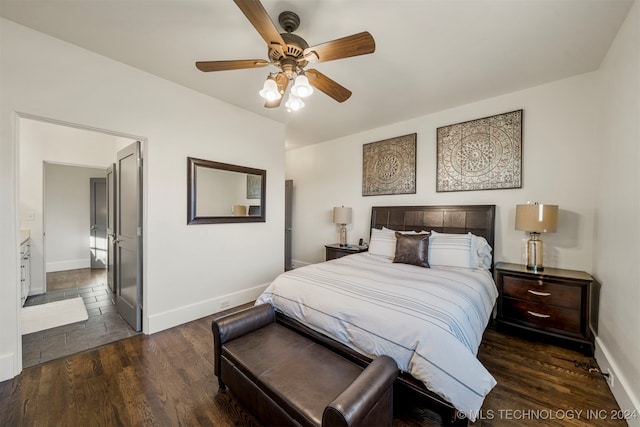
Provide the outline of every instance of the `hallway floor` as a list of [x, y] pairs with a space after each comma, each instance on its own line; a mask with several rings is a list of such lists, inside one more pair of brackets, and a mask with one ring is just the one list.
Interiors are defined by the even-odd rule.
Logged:
[[68, 275], [75, 277], [92, 277], [89, 284], [79, 286], [63, 287], [38, 295], [28, 297], [25, 306], [31, 306], [59, 300], [74, 298], [79, 296], [83, 298], [89, 316], [87, 320], [29, 334], [22, 337], [23, 351], [23, 364], [24, 368], [113, 342], [138, 334], [120, 316], [117, 312], [115, 304], [115, 296], [106, 285], [106, 280], [95, 280], [96, 274], [89, 271], [75, 270]]

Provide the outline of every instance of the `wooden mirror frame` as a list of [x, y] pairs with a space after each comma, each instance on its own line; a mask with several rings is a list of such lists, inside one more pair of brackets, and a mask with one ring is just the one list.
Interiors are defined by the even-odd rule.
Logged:
[[[211, 161], [189, 157], [187, 157], [187, 224], [239, 223], [258, 222], [265, 222], [266, 214], [266, 170], [252, 168]], [[196, 203], [197, 205], [197, 175], [196, 171], [197, 167], [201, 167], [240, 173], [245, 174], [257, 175], [261, 177], [260, 202], [260, 214], [249, 216], [197, 216]]]

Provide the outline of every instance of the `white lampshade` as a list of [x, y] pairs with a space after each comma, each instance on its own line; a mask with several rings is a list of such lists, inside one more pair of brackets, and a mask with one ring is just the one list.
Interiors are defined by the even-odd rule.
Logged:
[[263, 86], [263, 89], [259, 91], [260, 96], [264, 98], [265, 100], [269, 101], [273, 101], [281, 98], [281, 95], [278, 89], [276, 82], [273, 78], [269, 77], [265, 82]]
[[352, 208], [342, 206], [344, 207], [333, 207], [333, 222], [337, 224], [350, 224], [352, 219]]
[[305, 105], [304, 103], [299, 97], [292, 93], [290, 93], [288, 99], [285, 104], [285, 107], [290, 111], [296, 111], [304, 107]]
[[291, 92], [298, 97], [302, 98], [310, 96], [313, 92], [313, 87], [309, 83], [308, 78], [304, 75], [298, 75], [295, 80], [294, 86], [292, 87]]
[[527, 204], [517, 205], [516, 210], [516, 219], [515, 228], [518, 230], [537, 233], [550, 232], [555, 232], [557, 227], [558, 213], [558, 206], [554, 205], [540, 204], [536, 203], [534, 204]]

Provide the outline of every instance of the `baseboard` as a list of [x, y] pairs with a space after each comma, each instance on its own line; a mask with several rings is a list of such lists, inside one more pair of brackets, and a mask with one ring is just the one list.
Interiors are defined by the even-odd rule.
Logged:
[[151, 334], [195, 320], [199, 319], [224, 310], [251, 302], [257, 299], [269, 284], [263, 284], [258, 286], [192, 304], [149, 316], [148, 321], [148, 327], [145, 328], [144, 333]]
[[65, 261], [53, 262], [47, 262], [46, 267], [46, 273], [53, 272], [64, 271], [71, 270], [89, 268], [91, 267], [91, 262], [89, 258], [84, 259], [70, 260]]
[[624, 417], [630, 427], [640, 427], [640, 400], [634, 395], [629, 385], [631, 381], [623, 375], [608, 351], [599, 338], [595, 339], [595, 349], [594, 356], [600, 368], [603, 373], [612, 373], [614, 377], [613, 385], [608, 384], [616, 401], [620, 407], [621, 411], [620, 416], [629, 415]]
[[8, 354], [0, 355], [0, 382], [14, 378], [16, 375], [14, 363], [16, 361], [14, 360], [15, 354], [10, 353]]

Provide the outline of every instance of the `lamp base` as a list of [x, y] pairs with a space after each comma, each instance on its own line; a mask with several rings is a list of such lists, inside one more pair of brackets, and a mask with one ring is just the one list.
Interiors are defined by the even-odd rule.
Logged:
[[532, 270], [536, 272], [544, 270], [543, 263], [543, 242], [539, 238], [540, 233], [532, 232], [530, 234], [530, 238], [527, 243], [527, 269]]
[[347, 241], [347, 235], [346, 224], [341, 224], [340, 231], [340, 243], [339, 241], [340, 247], [344, 248], [348, 246]]

